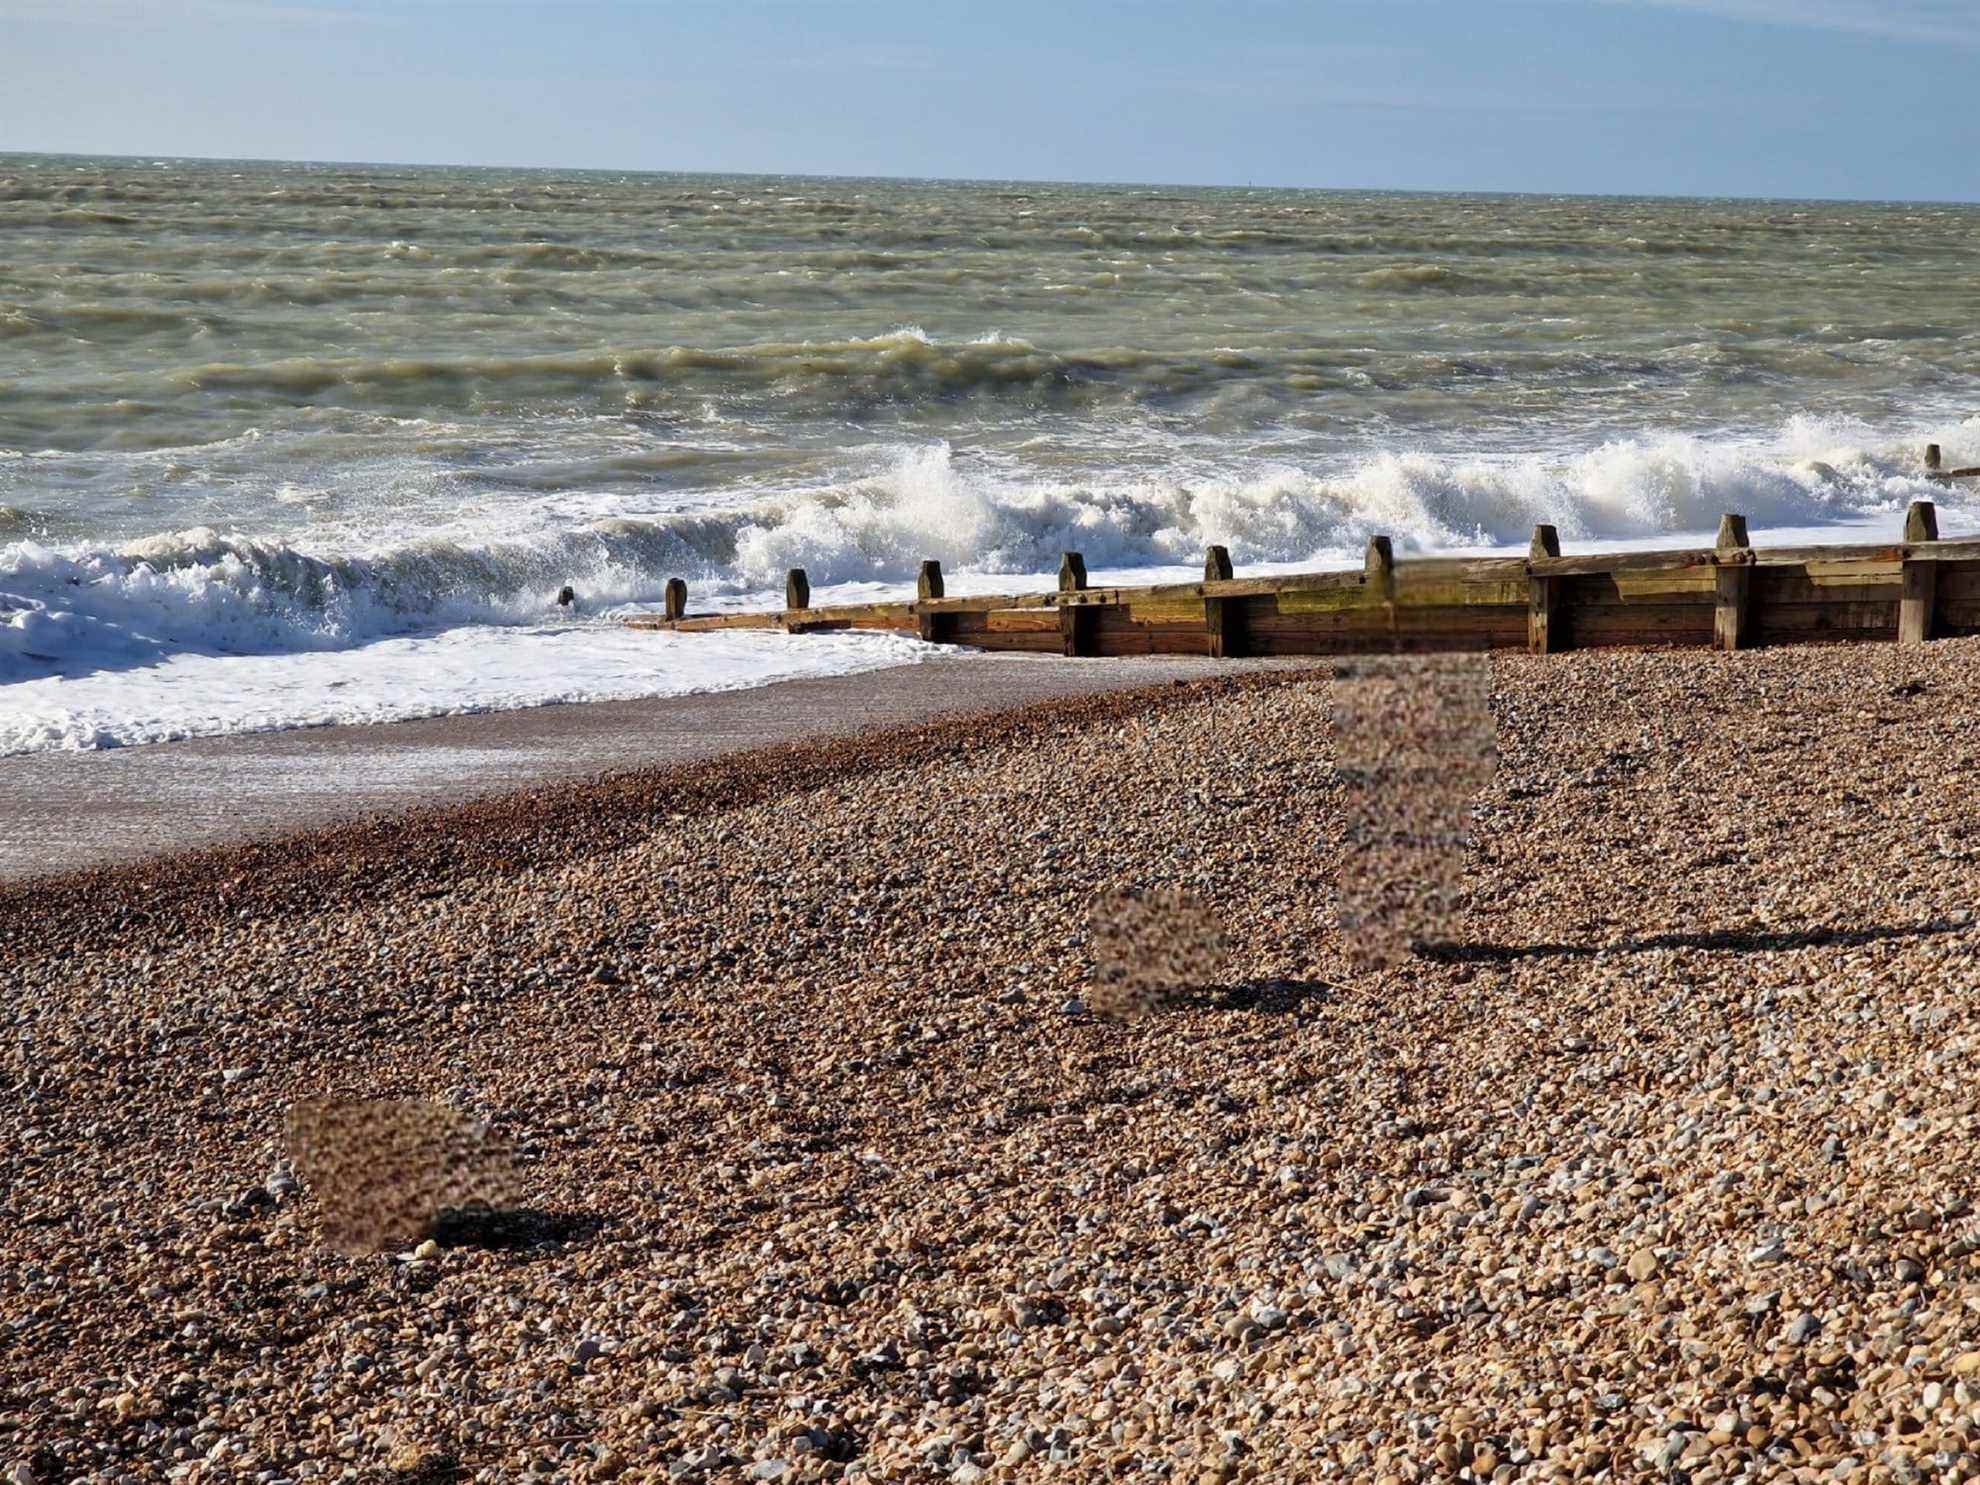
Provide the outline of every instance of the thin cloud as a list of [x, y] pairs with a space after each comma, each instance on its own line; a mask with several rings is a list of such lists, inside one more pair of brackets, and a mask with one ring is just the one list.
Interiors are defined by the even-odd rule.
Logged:
[[801, 55], [792, 55], [779, 59], [779, 65], [787, 69], [803, 71], [854, 71], [911, 73], [925, 76], [946, 74], [948, 58], [935, 48], [905, 43], [872, 43], [864, 45], [831, 47]]
[[1681, 11], [1786, 28], [1840, 31], [1894, 40], [1980, 48], [1980, 8], [1970, 0], [1599, 0], [1605, 4]]
[[373, 13], [338, 6], [298, 3], [294, 0], [0, 0], [0, 17], [63, 22], [81, 26], [121, 26], [154, 25], [183, 20], [288, 23], [319, 26], [380, 19]]

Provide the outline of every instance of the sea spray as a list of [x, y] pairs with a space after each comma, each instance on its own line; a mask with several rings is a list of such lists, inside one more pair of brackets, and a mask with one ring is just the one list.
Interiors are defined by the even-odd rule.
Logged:
[[1953, 527], [1969, 517], [1963, 495], [1929, 484], [1901, 450], [1876, 451], [1824, 442], [1824, 429], [1804, 423], [1784, 429], [1777, 454], [1680, 437], [1616, 441], [1569, 460], [1451, 460], [1420, 454], [1374, 456], [1336, 474], [1264, 463], [1240, 475], [1061, 483], [1011, 466], [961, 458], [945, 442], [901, 449], [868, 475], [726, 508], [599, 516], [564, 525], [551, 509], [481, 542], [456, 527], [384, 545], [306, 546], [193, 527], [107, 548], [22, 542], [0, 546], [0, 681], [81, 672], [189, 651], [250, 654], [347, 648], [385, 637], [468, 624], [528, 624], [553, 618], [558, 592], [572, 583], [591, 611], [658, 601], [667, 577], [687, 576], [702, 597], [770, 601], [789, 567], [804, 566], [817, 584], [906, 585], [929, 556], [951, 571], [1049, 582], [1063, 550], [1080, 549], [1095, 569], [1188, 566], [1212, 543], [1227, 546], [1240, 565], [1351, 563], [1371, 533], [1387, 533], [1404, 549], [1522, 547], [1535, 522], [1553, 523], [1571, 543], [1708, 535], [1723, 510], [1742, 510], [1762, 534], [1770, 527], [1876, 529], [1913, 498], [1938, 497]]

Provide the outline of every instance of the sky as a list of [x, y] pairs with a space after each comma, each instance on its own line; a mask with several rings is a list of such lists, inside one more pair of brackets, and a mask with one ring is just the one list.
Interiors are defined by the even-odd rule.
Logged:
[[0, 0], [0, 150], [631, 169], [1339, 187], [1952, 200], [1980, 199], [1980, 0], [1062, 0]]

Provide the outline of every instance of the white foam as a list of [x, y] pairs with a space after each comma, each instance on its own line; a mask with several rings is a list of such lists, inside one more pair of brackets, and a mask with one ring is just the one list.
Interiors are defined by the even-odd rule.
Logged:
[[853, 673], [915, 662], [939, 651], [905, 635], [839, 633], [804, 636], [742, 631], [680, 636], [586, 623], [543, 627], [471, 626], [333, 651], [232, 656], [184, 652], [134, 668], [19, 682], [0, 689], [0, 755], [54, 749], [91, 749], [215, 735], [513, 709], [547, 704], [692, 694], [746, 688], [799, 677]]
[[1576, 549], [1709, 542], [1723, 511], [1745, 512], [1760, 542], [1889, 537], [1910, 499], [1936, 499], [1946, 535], [1980, 530], [1980, 492], [1931, 484], [1918, 469], [1918, 445], [1934, 437], [1952, 463], [1980, 463], [1980, 420], [1881, 438], [1865, 427], [1800, 418], [1762, 438], [1666, 436], [1617, 440], [1572, 455], [1458, 458], [1390, 452], [1309, 469], [1289, 458], [1235, 458], [1217, 445], [1175, 442], [1103, 479], [1055, 477], [1026, 450], [958, 455], [943, 441], [878, 451], [834, 481], [753, 494], [649, 497], [614, 489], [511, 494], [462, 506], [441, 523], [423, 510], [396, 527], [373, 505], [363, 527], [324, 525], [309, 544], [197, 528], [120, 546], [0, 545], [0, 751], [126, 743], [187, 735], [754, 685], [784, 675], [894, 662], [914, 652], [871, 637], [628, 636], [600, 623], [567, 624], [554, 599], [568, 581], [591, 620], [622, 606], [656, 605], [667, 577], [688, 577], [695, 608], [776, 605], [788, 567], [806, 567], [818, 600], [907, 593], [922, 559], [940, 559], [956, 592], [1049, 588], [1066, 549], [1119, 582], [1199, 572], [1204, 547], [1219, 542], [1247, 572], [1357, 563], [1369, 534], [1387, 532], [1404, 552], [1524, 550], [1533, 524], [1547, 520]]

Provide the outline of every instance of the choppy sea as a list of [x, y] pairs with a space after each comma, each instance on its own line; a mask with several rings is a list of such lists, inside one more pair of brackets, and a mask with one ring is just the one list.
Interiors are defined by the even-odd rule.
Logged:
[[610, 623], [686, 577], [695, 607], [774, 603], [787, 567], [806, 566], [818, 601], [908, 591], [921, 558], [940, 558], [955, 590], [1049, 584], [1063, 549], [1080, 549], [1097, 575], [1146, 580], [1198, 570], [1206, 543], [1227, 543], [1241, 570], [1352, 563], [1377, 530], [1408, 551], [1523, 549], [1535, 521], [1555, 522], [1571, 549], [1709, 536], [1725, 509], [1748, 513], [1757, 541], [1892, 533], [1911, 498], [1937, 498], [1947, 532], [1980, 530], [1980, 500], [1922, 480], [1922, 444], [1980, 465], [1980, 207], [1948, 205], [1484, 196], [483, 170], [0, 155], [0, 752], [106, 746], [209, 733], [712, 689], [911, 660], [923, 647], [901, 638], [632, 635]]

